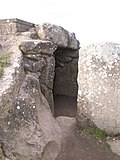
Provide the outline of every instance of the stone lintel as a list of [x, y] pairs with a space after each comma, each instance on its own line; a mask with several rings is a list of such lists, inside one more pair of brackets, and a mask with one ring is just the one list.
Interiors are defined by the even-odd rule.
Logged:
[[53, 54], [57, 48], [57, 46], [53, 43], [51, 41], [37, 40], [26, 40], [24, 41], [23, 41], [19, 47], [21, 51], [25, 54], [44, 54], [53, 55]]

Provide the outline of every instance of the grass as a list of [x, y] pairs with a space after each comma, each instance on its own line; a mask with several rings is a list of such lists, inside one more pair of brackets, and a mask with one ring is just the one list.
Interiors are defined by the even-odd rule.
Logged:
[[4, 68], [9, 66], [10, 62], [10, 53], [0, 53], [0, 78], [3, 76], [4, 72]]
[[106, 132], [100, 129], [93, 125], [88, 125], [86, 126], [79, 126], [80, 131], [83, 131], [91, 135], [92, 137], [97, 138], [101, 140], [106, 140], [107, 136]]
[[84, 126], [78, 126], [79, 130], [83, 132], [83, 134], [85, 134], [89, 135], [94, 138], [97, 139], [99, 139], [97, 140], [101, 143], [99, 143], [102, 150], [106, 150], [106, 152], [109, 148], [110, 150], [110, 147], [108, 143], [107, 142], [107, 136], [106, 132], [100, 129], [93, 125], [86, 125]]
[[107, 136], [106, 132], [94, 126], [92, 126], [88, 127], [88, 129], [89, 135], [90, 133], [93, 137], [98, 138], [104, 140], [108, 137]]

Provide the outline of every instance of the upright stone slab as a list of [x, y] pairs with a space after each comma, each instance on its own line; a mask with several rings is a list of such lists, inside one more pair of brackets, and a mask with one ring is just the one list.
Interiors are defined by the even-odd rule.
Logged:
[[118, 44], [106, 42], [106, 43], [95, 44], [85, 47], [83, 47], [80, 51], [79, 59], [79, 63], [78, 84], [79, 85], [78, 92], [78, 104], [77, 117], [78, 121], [81, 125], [85, 125], [89, 122], [93, 122], [99, 128], [104, 130], [109, 134], [113, 133], [116, 134], [120, 133], [120, 45]]

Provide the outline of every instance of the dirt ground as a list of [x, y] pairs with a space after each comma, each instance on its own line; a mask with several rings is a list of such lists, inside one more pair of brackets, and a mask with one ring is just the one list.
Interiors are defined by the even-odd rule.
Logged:
[[[119, 157], [111, 151], [109, 147], [98, 139], [92, 137], [92, 136], [82, 132], [83, 131], [80, 131], [76, 125], [75, 121], [76, 109], [76, 98], [67, 97], [63, 96], [59, 96], [55, 98], [55, 118], [56, 116], [61, 126], [63, 133], [62, 148], [61, 152], [58, 156], [56, 160], [120, 160], [120, 157]], [[62, 116], [64, 117], [59, 117]]]

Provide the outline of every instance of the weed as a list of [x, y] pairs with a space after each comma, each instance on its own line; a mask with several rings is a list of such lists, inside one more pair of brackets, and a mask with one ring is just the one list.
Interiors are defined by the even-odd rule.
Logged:
[[80, 130], [85, 132], [91, 135], [92, 137], [97, 138], [102, 140], [106, 140], [107, 136], [106, 132], [100, 129], [93, 125], [87, 125], [83, 126], [79, 126], [79, 128]]
[[93, 137], [98, 138], [104, 140], [105, 140], [107, 136], [106, 132], [94, 126], [90, 126], [89, 128], [88, 126], [88, 131]]

